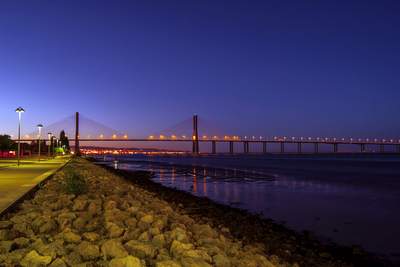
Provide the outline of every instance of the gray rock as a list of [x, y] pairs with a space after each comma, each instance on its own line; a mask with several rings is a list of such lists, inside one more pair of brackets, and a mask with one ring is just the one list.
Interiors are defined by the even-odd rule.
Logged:
[[154, 258], [156, 254], [157, 249], [151, 243], [138, 241], [134, 240], [131, 240], [125, 244], [125, 246], [129, 253], [138, 257], [142, 259], [147, 258]]
[[12, 227], [13, 223], [10, 221], [0, 221], [0, 229], [8, 229]]
[[115, 239], [113, 239], [105, 241], [101, 247], [101, 251], [104, 257], [107, 258], [122, 258], [128, 256], [128, 253], [121, 243], [119, 241]]
[[228, 257], [222, 254], [218, 254], [214, 256], [213, 257], [213, 262], [216, 267], [231, 267], [231, 263]]
[[124, 229], [120, 227], [116, 224], [111, 222], [107, 222], [106, 224], [106, 228], [108, 232], [109, 237], [111, 238], [115, 238], [119, 237], [124, 233]]
[[118, 258], [112, 259], [109, 264], [109, 267], [142, 267], [144, 266], [138, 258], [131, 256], [126, 256], [128, 257]]
[[49, 266], [50, 267], [67, 267], [66, 263], [60, 258], [58, 258], [54, 260]]
[[52, 260], [53, 259], [49, 256], [42, 256], [38, 254], [35, 250], [32, 250], [23, 258], [20, 264], [24, 267], [38, 267], [45, 266], [49, 265]]
[[178, 262], [171, 260], [163, 260], [165, 261], [160, 261], [156, 262], [155, 266], [158, 267], [181, 267], [182, 265]]
[[96, 245], [94, 245], [87, 241], [82, 241], [77, 247], [77, 251], [81, 256], [84, 260], [93, 260], [99, 257], [100, 255], [100, 250], [98, 246]]
[[181, 255], [186, 251], [193, 249], [193, 245], [189, 243], [183, 243], [179, 241], [175, 240], [174, 240], [171, 245], [170, 248], [170, 252], [173, 256], [177, 257]]

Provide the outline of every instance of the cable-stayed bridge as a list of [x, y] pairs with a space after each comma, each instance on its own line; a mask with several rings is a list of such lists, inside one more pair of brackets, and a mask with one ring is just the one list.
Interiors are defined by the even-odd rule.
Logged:
[[[289, 151], [286, 147], [290, 147], [290, 152], [298, 153], [320, 153], [324, 152], [337, 153], [342, 153], [351, 151], [343, 147], [352, 147], [351, 152], [400, 153], [400, 139], [385, 139], [371, 138], [357, 139], [353, 138], [319, 137], [296, 137], [276, 136], [268, 138], [261, 136], [250, 136], [224, 135], [222, 130], [215, 124], [209, 122], [195, 115], [159, 132], [143, 137], [138, 137], [132, 138], [128, 134], [114, 129], [96, 121], [81, 115], [77, 112], [76, 114], [63, 119], [42, 129], [43, 134], [49, 133], [49, 141], [51, 141], [52, 135], [64, 130], [70, 141], [74, 143], [75, 151], [79, 152], [80, 144], [91, 143], [119, 142], [126, 145], [130, 143], [164, 142], [165, 143], [190, 143], [192, 154], [207, 153], [228, 153], [232, 154], [237, 153], [250, 153], [254, 152], [265, 153], [270, 153], [274, 152], [285, 153]], [[39, 138], [37, 133], [33, 133], [22, 136], [21, 142], [35, 141]], [[207, 148], [202, 150], [200, 148], [205, 144], [209, 144]], [[224, 145], [224, 149], [217, 149], [222, 145]]]

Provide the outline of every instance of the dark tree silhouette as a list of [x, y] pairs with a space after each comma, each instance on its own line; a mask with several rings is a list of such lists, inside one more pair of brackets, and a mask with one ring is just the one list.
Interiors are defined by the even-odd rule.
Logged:
[[60, 133], [60, 137], [59, 139], [61, 144], [61, 148], [62, 146], [66, 151], [70, 151], [69, 141], [67, 136], [66, 135], [64, 130], [63, 129]]
[[10, 136], [8, 135], [0, 135], [0, 151], [13, 150], [15, 149], [16, 145], [14, 141], [12, 141]]

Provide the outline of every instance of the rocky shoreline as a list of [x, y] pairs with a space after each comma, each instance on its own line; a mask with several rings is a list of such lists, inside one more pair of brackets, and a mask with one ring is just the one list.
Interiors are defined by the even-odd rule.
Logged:
[[[369, 266], [360, 264], [375, 262], [360, 251], [351, 258], [334, 255], [330, 249], [324, 250], [311, 239], [306, 241], [282, 227], [239, 210], [216, 204], [206, 199], [201, 199], [186, 193], [163, 187], [148, 179], [148, 173], [131, 173], [119, 170], [115, 171], [95, 165], [84, 159], [76, 158], [45, 183], [32, 197], [19, 205], [18, 209], [3, 216], [0, 220], [0, 266], [50, 266], [54, 267], [71, 266], [154, 266], [159, 267], [200, 266], [265, 266], [269, 267], [310, 266]], [[82, 184], [74, 182], [65, 187], [71, 173], [84, 179]], [[71, 193], [67, 188], [76, 190], [76, 194]]]

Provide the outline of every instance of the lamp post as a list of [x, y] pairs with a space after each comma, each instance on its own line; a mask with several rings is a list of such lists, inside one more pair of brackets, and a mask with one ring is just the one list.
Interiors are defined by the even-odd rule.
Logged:
[[50, 155], [51, 151], [50, 153], [51, 149], [51, 138], [52, 134], [50, 131], [48, 134], [49, 145], [48, 146], [48, 156], [50, 159]]
[[21, 125], [21, 116], [24, 111], [26, 111], [21, 107], [19, 107], [15, 110], [18, 114], [19, 121], [18, 126], [18, 147], [17, 162], [18, 167], [20, 164], [20, 141]]
[[41, 151], [41, 131], [43, 127], [43, 125], [41, 124], [39, 124], [37, 125], [39, 134], [38, 135], [38, 161], [40, 161]]

